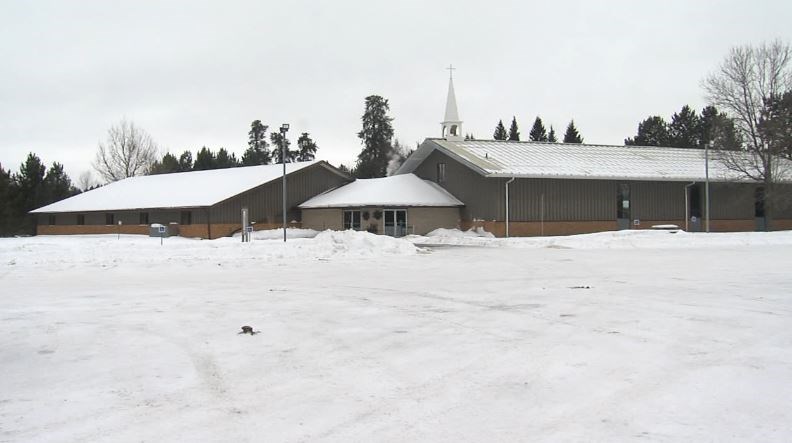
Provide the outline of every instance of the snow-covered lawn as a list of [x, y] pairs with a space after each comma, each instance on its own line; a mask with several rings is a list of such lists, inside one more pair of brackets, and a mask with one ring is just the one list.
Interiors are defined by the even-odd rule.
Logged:
[[[0, 240], [0, 441], [624, 441], [790, 441], [792, 433], [792, 233], [696, 234], [639, 231], [556, 238], [506, 240], [452, 233], [401, 240], [361, 233], [322, 233], [284, 243], [263, 238], [245, 245], [234, 239], [203, 241], [175, 238], [160, 240], [129, 236], [41, 237]], [[244, 324], [262, 332], [252, 336], [236, 334]], [[464, 245], [416, 248], [413, 244]]]

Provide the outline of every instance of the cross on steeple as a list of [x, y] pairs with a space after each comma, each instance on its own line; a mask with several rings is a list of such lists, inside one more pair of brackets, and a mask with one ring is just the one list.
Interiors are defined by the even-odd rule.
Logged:
[[449, 65], [449, 67], [445, 69], [449, 70], [450, 78], [451, 79], [453, 79], [453, 70], [457, 69], [452, 66], [454, 65]]

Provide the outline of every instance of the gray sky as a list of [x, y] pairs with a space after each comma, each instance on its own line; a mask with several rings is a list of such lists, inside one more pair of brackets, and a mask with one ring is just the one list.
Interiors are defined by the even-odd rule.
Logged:
[[224, 147], [240, 155], [246, 146], [250, 122], [257, 118], [274, 128], [288, 121], [293, 142], [301, 131], [309, 131], [320, 147], [318, 158], [352, 165], [361, 147], [358, 137], [364, 97], [376, 93], [389, 99], [397, 138], [408, 145], [440, 134], [450, 62], [455, 65], [455, 85], [464, 132], [489, 139], [499, 118], [507, 124], [516, 115], [524, 140], [537, 114], [560, 134], [573, 117], [586, 142], [621, 144], [647, 115], [659, 114], [666, 118], [686, 103], [701, 109], [705, 101], [699, 81], [718, 66], [730, 47], [778, 38], [792, 42], [792, 1], [555, 1], [551, 2], [308, 1], [18, 1], [0, 0], [0, 164], [15, 171], [29, 151], [37, 153], [45, 163], [62, 162], [74, 181], [88, 168], [109, 127], [126, 117], [148, 131], [165, 152]]

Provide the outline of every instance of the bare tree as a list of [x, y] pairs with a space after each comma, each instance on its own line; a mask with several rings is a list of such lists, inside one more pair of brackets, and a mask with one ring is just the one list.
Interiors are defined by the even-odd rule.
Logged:
[[768, 227], [772, 218], [772, 209], [779, 204], [783, 194], [776, 191], [776, 184], [780, 181], [789, 178], [792, 173], [792, 164], [782, 156], [781, 144], [774, 140], [773, 131], [763, 130], [764, 122], [771, 113], [770, 104], [792, 88], [792, 46], [777, 40], [757, 47], [746, 46], [733, 48], [717, 71], [704, 80], [703, 85], [711, 104], [724, 110], [734, 119], [735, 125], [742, 139], [743, 147], [741, 151], [717, 150], [717, 156], [727, 168], [750, 180], [762, 183], [764, 196], [764, 209]]
[[93, 165], [97, 172], [107, 181], [115, 181], [134, 176], [146, 174], [151, 166], [157, 159], [157, 147], [150, 135], [144, 130], [132, 123], [123, 119], [119, 124], [109, 128], [107, 142], [99, 144], [97, 155]]
[[98, 181], [95, 178], [90, 170], [87, 170], [80, 174], [77, 183], [77, 187], [84, 192], [89, 190], [99, 185]]

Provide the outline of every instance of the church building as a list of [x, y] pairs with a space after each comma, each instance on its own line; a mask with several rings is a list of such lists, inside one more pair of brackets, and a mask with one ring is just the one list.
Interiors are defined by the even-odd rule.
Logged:
[[[452, 76], [450, 77], [441, 137], [426, 139], [398, 170], [396, 174], [413, 174], [436, 183], [462, 202], [459, 228], [482, 227], [498, 236], [526, 236], [574, 234], [623, 229], [647, 229], [653, 226], [672, 224], [691, 231], [705, 230], [705, 150], [676, 148], [486, 140], [465, 140], [462, 135], [462, 122], [459, 118]], [[710, 231], [749, 231], [765, 229], [762, 187], [728, 168], [716, 158], [709, 158]], [[776, 208], [772, 228], [777, 229], [792, 229], [792, 206]]]

